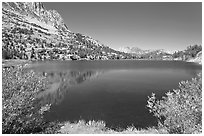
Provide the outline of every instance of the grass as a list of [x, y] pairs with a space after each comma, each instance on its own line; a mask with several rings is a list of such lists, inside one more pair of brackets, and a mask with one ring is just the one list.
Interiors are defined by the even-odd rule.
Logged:
[[74, 123], [66, 122], [64, 124], [60, 129], [58, 132], [58, 133], [65, 134], [167, 134], [168, 132], [164, 129], [157, 129], [153, 127], [152, 128], [142, 129], [137, 129], [134, 127], [128, 127], [127, 129], [121, 130], [120, 131], [114, 130], [107, 128], [105, 122], [101, 121], [90, 121], [86, 122], [83, 120], [79, 120], [79, 121]]

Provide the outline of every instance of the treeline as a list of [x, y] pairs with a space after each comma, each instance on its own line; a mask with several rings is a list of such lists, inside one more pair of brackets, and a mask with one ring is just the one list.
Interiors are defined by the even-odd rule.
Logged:
[[17, 59], [40, 60], [51, 60], [58, 59], [65, 60], [69, 59], [76, 60], [80, 59], [95, 60], [100, 60], [100, 59], [104, 60], [113, 59], [140, 59], [163, 60], [174, 60], [176, 59], [185, 61], [196, 56], [198, 52], [202, 51], [202, 46], [198, 45], [188, 46], [186, 50], [182, 51], [178, 51], [171, 54], [158, 50], [147, 53], [141, 54], [142, 55], [126, 53], [114, 50], [109, 47], [102, 44], [95, 40], [90, 37], [83, 35], [79, 33], [71, 33], [67, 35], [59, 34], [61, 35], [48, 34], [38, 29], [34, 28], [28, 28], [24, 22], [20, 27], [16, 25], [10, 28], [6, 28], [2, 29], [2, 59]]
[[[45, 33], [34, 28], [18, 27], [17, 25], [10, 28], [4, 28], [2, 31], [2, 59], [17, 59], [40, 60], [47, 60], [60, 59], [64, 60], [69, 59], [89, 59], [93, 60], [104, 59], [128, 59], [135, 58], [131, 54], [123, 53], [112, 49], [87, 36], [78, 33], [68, 36], [67, 34], [65, 37], [62, 35], [49, 35]], [[24, 25], [26, 24], [22, 24], [22, 26]]]
[[173, 58], [179, 58], [183, 60], [188, 60], [188, 59], [196, 57], [197, 53], [200, 53], [198, 52], [202, 51], [202, 46], [200, 45], [195, 45], [191, 46], [188, 46], [186, 50], [182, 51], [178, 51], [173, 53]]

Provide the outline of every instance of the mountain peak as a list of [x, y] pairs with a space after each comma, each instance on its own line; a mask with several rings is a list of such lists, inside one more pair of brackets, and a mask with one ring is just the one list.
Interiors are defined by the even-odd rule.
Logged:
[[137, 47], [131, 47], [127, 46], [125, 47], [121, 47], [120, 46], [119, 51], [127, 53], [129, 53], [142, 54], [143, 52], [143, 50]]
[[60, 14], [55, 10], [46, 10], [43, 4], [44, 3], [38, 2], [3, 2], [2, 5], [3, 11], [6, 12], [10, 12], [11, 14], [15, 14], [21, 17], [23, 17], [28, 20], [29, 19], [35, 19], [46, 24], [56, 28], [59, 29], [67, 30], [67, 27], [66, 27]]

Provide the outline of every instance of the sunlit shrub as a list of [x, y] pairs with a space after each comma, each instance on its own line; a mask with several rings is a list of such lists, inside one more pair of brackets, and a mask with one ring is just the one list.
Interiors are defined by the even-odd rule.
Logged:
[[157, 116], [158, 120], [159, 126], [164, 127], [170, 133], [201, 133], [202, 129], [202, 75], [200, 74], [195, 78], [194, 78], [190, 81], [182, 81], [179, 85], [179, 89], [176, 89], [172, 91], [167, 92], [165, 97], [162, 97], [162, 100], [156, 100], [155, 94], [151, 94], [153, 95], [148, 99], [148, 103], [147, 107], [149, 108], [149, 111], [153, 113], [156, 118]]
[[88, 121], [89, 122], [83, 120], [79, 120], [77, 123], [77, 121], [73, 123], [68, 122], [64, 122], [62, 127], [61, 128], [59, 132], [63, 134], [71, 133], [78, 134], [76, 133], [81, 134], [79, 133], [88, 134], [97, 134], [106, 133], [110, 130], [107, 128], [106, 129], [106, 125], [104, 121], [96, 121], [92, 120]]
[[35, 103], [36, 101], [36, 97], [39, 92], [44, 90], [46, 85], [46, 81], [44, 77], [38, 75], [32, 71], [25, 71], [21, 66], [19, 67], [2, 69], [2, 133], [37, 133], [43, 131], [44, 128], [45, 130], [45, 124], [46, 124], [43, 120], [43, 113], [47, 110], [48, 110], [50, 105], [39, 106], [39, 105]]

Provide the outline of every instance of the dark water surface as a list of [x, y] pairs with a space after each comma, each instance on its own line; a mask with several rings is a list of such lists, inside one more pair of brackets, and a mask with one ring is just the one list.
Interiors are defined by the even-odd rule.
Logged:
[[178, 83], [182, 80], [188, 80], [196, 76], [202, 69], [201, 65], [178, 61], [167, 61], [123, 60], [111, 61], [60, 61], [38, 62], [33, 64], [32, 69], [46, 76], [49, 80], [50, 84], [47, 90], [40, 94], [39, 95], [40, 104], [51, 103], [52, 105], [50, 111], [45, 116], [48, 121], [67, 121], [74, 122], [80, 120], [102, 120], [106, 122], [107, 127], [114, 128], [125, 128], [132, 125], [138, 128], [147, 128], [145, 127], [156, 125], [157, 123], [154, 117], [149, 113], [147, 108], [146, 108], [148, 96], [150, 96], [152, 92], [156, 93], [156, 96], [160, 98], [166, 91], [178, 88]]

